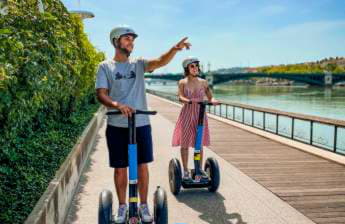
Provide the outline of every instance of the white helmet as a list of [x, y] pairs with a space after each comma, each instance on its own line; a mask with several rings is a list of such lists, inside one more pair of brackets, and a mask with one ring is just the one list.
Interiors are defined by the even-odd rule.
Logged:
[[187, 58], [183, 60], [182, 65], [184, 69], [187, 69], [188, 65], [194, 63], [198, 63], [200, 62], [198, 58], [194, 57], [187, 57]]
[[135, 39], [138, 36], [133, 29], [126, 25], [122, 25], [115, 27], [110, 33], [110, 40], [111, 44], [115, 46], [113, 47], [117, 47], [114, 44], [117, 42], [115, 41], [114, 43], [114, 39], [118, 40], [121, 36], [126, 35], [132, 35]]

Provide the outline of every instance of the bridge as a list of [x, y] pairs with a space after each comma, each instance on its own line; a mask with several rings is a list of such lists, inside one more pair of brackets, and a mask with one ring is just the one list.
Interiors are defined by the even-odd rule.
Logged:
[[[326, 74], [314, 73], [303, 74], [297, 73], [270, 73], [272, 74], [266, 73], [227, 73], [229, 74], [216, 73], [210, 72], [212, 73], [205, 73], [201, 75], [201, 77], [207, 79], [210, 85], [212, 86], [231, 81], [238, 80], [245, 80], [253, 78], [266, 78], [283, 79], [290, 80], [315, 86], [331, 86], [336, 84], [340, 82], [345, 82], [345, 74], [340, 74], [324, 73]], [[155, 75], [151, 74], [149, 75], [145, 75], [145, 78], [174, 81], [178, 81], [184, 77], [182, 74], [159, 74]]]

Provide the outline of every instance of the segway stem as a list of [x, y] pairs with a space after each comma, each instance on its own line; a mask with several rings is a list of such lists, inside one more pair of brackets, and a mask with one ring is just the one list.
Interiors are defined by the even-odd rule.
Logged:
[[129, 117], [128, 116], [129, 138], [128, 152], [129, 170], [129, 219], [133, 217], [138, 217], [138, 191], [137, 187], [138, 177], [137, 171], [138, 167], [137, 162], [137, 150], [136, 137], [136, 133], [135, 124], [136, 126], [135, 113], [133, 116]]
[[[199, 109], [199, 113], [197, 129], [196, 136], [194, 151], [194, 167], [195, 175], [201, 175], [201, 174], [200, 170], [201, 166], [200, 162], [201, 158], [202, 140], [204, 128], [204, 120], [206, 105], [213, 105], [213, 104], [207, 101], [203, 101], [201, 102], [196, 102], [200, 105]], [[192, 102], [189, 102], [189, 104], [192, 104]]]
[[[138, 180], [138, 176], [137, 169], [138, 171], [137, 157], [137, 153], [136, 130], [136, 115], [139, 114], [154, 115], [158, 112], [154, 111], [147, 111], [135, 110], [132, 114], [132, 116], [128, 117], [129, 140], [128, 151], [129, 173], [129, 219], [133, 218], [138, 217], [138, 185], [137, 187]], [[120, 115], [122, 111], [115, 110], [117, 111], [109, 111], [105, 114], [110, 115]]]

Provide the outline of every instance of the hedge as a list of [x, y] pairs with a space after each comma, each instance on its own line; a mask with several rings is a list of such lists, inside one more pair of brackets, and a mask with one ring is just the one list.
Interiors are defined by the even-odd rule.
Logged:
[[82, 20], [77, 16], [69, 14], [67, 10], [59, 0], [43, 0], [45, 7], [45, 13], [39, 13], [36, 0], [8, 0], [9, 11], [7, 16], [0, 16], [0, 181], [0, 223], [22, 223], [30, 212], [72, 147], [99, 105], [95, 102], [94, 87], [96, 68], [99, 62], [104, 60], [104, 54], [96, 50], [89, 41], [83, 30]]

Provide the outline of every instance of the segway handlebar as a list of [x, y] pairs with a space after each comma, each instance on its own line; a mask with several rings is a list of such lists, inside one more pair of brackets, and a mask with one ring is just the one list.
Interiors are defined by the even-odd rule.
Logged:
[[[214, 105], [214, 104], [208, 101], [199, 101], [201, 102], [196, 102], [200, 105], [210, 105], [210, 106]], [[192, 104], [194, 102], [191, 101], [189, 102], [188, 103], [188, 104]]]
[[[157, 114], [157, 111], [148, 111], [136, 110], [132, 113], [135, 114], [142, 114], [149, 115], [153, 115]], [[108, 115], [117, 115], [122, 114], [122, 112], [117, 110], [115, 111], [109, 111], [105, 114]]]

